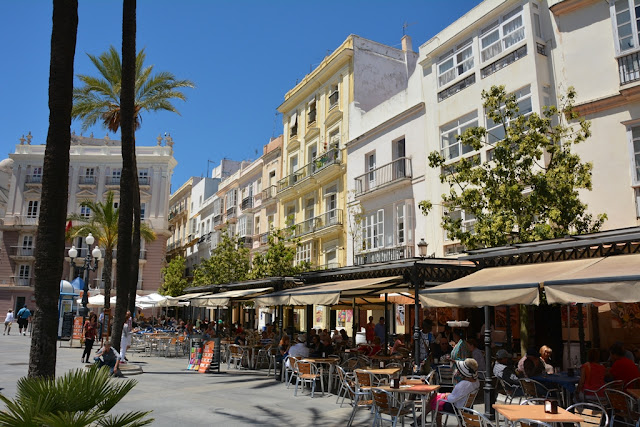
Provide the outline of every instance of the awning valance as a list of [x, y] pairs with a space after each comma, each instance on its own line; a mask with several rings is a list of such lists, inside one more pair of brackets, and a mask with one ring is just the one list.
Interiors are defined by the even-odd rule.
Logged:
[[366, 296], [371, 293], [371, 299], [377, 299], [380, 293], [392, 288], [392, 284], [402, 280], [402, 276], [395, 276], [383, 278], [371, 278], [324, 283], [283, 290], [255, 298], [257, 306], [299, 305], [299, 306], [316, 304], [330, 306], [339, 304], [342, 297], [351, 299]]
[[159, 302], [156, 306], [163, 307], [169, 307], [183, 305], [182, 303], [187, 302], [195, 298], [211, 294], [211, 292], [201, 292], [197, 293], [193, 293], [181, 295], [177, 297], [168, 297], [164, 300]]
[[250, 299], [255, 296], [261, 295], [274, 289], [271, 287], [266, 287], [264, 288], [252, 289], [234, 290], [206, 296], [197, 297], [190, 300], [191, 306], [198, 307], [219, 307], [228, 306], [233, 299]]

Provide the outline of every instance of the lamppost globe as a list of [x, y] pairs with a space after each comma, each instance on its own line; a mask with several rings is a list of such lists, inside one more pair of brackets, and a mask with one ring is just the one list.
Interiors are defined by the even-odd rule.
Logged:
[[73, 260], [77, 256], [78, 252], [74, 245], [72, 246], [68, 253], [70, 258]]
[[420, 258], [425, 258], [427, 254], [427, 250], [428, 244], [423, 237], [417, 245], [418, 249], [418, 254]]
[[93, 250], [92, 253], [93, 258], [94, 258], [99, 261], [101, 257], [101, 250], [100, 250], [97, 245]]
[[89, 233], [85, 240], [88, 246], [94, 245], [93, 244], [95, 240], [91, 233]]

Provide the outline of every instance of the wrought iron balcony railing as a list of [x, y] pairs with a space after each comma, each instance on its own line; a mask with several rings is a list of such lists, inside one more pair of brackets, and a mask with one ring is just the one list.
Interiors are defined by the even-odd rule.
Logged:
[[367, 192], [375, 190], [393, 182], [412, 177], [412, 165], [411, 158], [402, 157], [368, 172], [355, 178], [355, 184], [356, 196], [360, 195]]

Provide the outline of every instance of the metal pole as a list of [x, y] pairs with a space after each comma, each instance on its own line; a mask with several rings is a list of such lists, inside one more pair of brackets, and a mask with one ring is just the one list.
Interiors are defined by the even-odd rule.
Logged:
[[419, 311], [420, 307], [419, 298], [419, 282], [417, 267], [417, 263], [414, 263], [412, 271], [413, 275], [412, 279], [414, 287], [414, 337], [414, 354], [415, 366], [414, 373], [419, 372], [420, 366], [420, 340], [421, 336], [419, 322]]
[[356, 298], [354, 297], [352, 301], [352, 347], [356, 348], [356, 332], [357, 334], [356, 327]]
[[486, 306], [484, 307], [485, 329], [484, 333], [485, 353], [485, 371], [486, 369], [485, 378], [484, 392], [485, 414], [489, 419], [494, 419], [492, 408], [492, 405], [495, 400], [495, 390], [493, 384], [493, 373], [491, 367], [492, 360], [491, 343], [490, 311], [490, 307]]
[[388, 324], [388, 295], [389, 294], [385, 293], [385, 302], [384, 306], [385, 316], [384, 315], [385, 321], [385, 325], [384, 346], [384, 350], [383, 354], [386, 355], [388, 354], [388, 329], [389, 331]]
[[511, 322], [511, 318], [510, 314], [511, 306], [507, 305], [506, 308], [506, 345], [507, 351], [511, 352], [512, 350], [512, 335]]
[[578, 312], [577, 314], [578, 326], [579, 330], [578, 330], [580, 349], [580, 364], [585, 363], [586, 355], [585, 337], [584, 322], [584, 318], [582, 308], [583, 310], [583, 304], [578, 302], [577, 307]]

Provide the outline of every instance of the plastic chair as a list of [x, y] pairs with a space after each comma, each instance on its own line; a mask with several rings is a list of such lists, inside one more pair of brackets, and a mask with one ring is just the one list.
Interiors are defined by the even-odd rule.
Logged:
[[495, 424], [490, 420], [483, 414], [473, 409], [464, 407], [458, 410], [463, 427], [495, 427]]
[[611, 409], [610, 425], [613, 426], [617, 423], [636, 427], [640, 426], [640, 412], [635, 411], [636, 399], [624, 392], [613, 389], [606, 389], [605, 394], [609, 402]]
[[592, 403], [577, 403], [568, 407], [566, 411], [573, 413], [578, 414], [584, 419], [580, 424], [581, 427], [604, 427], [609, 425], [609, 418], [606, 409], [600, 405]]
[[314, 363], [306, 361], [300, 360], [296, 362], [296, 369], [297, 373], [296, 384], [294, 392], [294, 396], [297, 396], [297, 392], [298, 386], [302, 383], [303, 388], [305, 384], [309, 384], [311, 387], [311, 396], [313, 399], [314, 396], [316, 380], [320, 379], [321, 383], [321, 392], [324, 397], [324, 392], [323, 379], [322, 375], [319, 373], [318, 368]]
[[384, 416], [388, 416], [390, 421], [392, 422], [392, 427], [396, 426], [399, 419], [401, 419], [404, 426], [404, 418], [411, 413], [415, 425], [417, 421], [414, 403], [408, 400], [403, 402], [394, 397], [392, 393], [380, 389], [374, 388], [372, 391], [373, 395], [374, 417], [373, 426], [376, 426], [379, 421], [381, 426]]
[[354, 398], [352, 402], [353, 409], [347, 425], [347, 427], [351, 426], [355, 418], [357, 411], [361, 409], [373, 409], [373, 401], [371, 389], [372, 380], [372, 374], [364, 370], [356, 369], [354, 372], [356, 376]]

